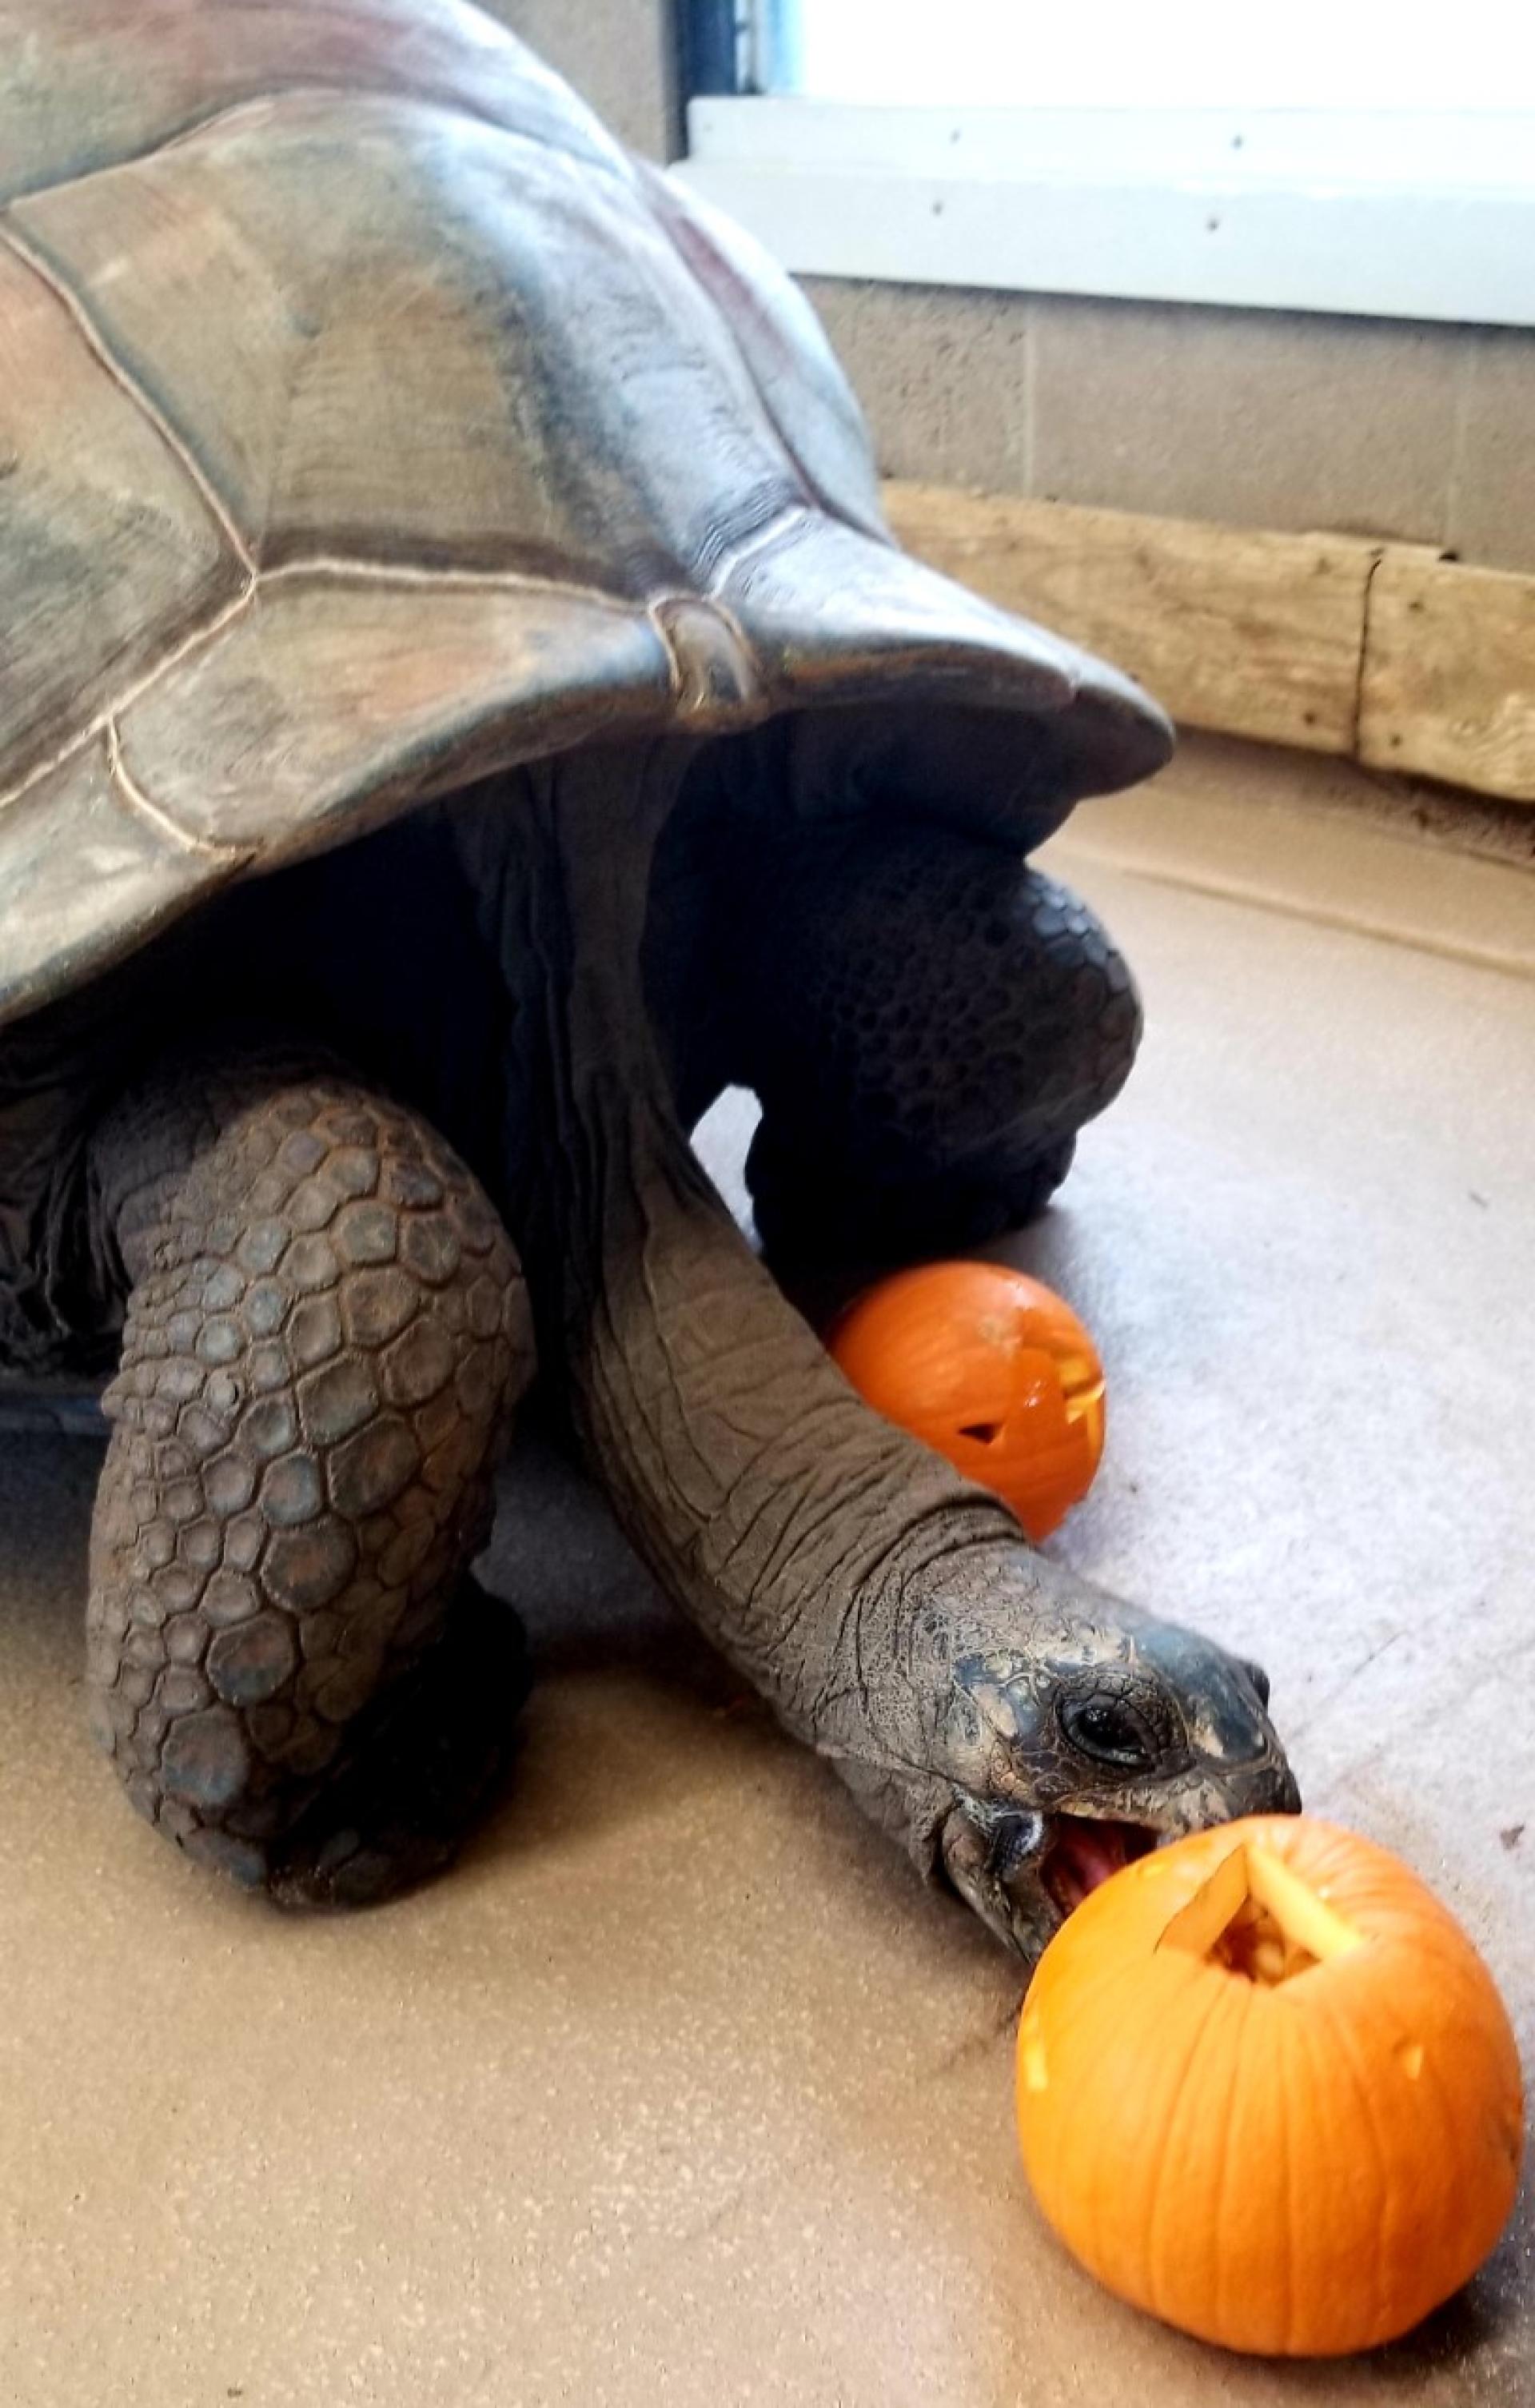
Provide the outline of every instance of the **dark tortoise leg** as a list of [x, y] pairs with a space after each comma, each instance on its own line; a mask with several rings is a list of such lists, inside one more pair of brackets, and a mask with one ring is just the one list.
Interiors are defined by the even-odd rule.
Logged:
[[1095, 915], [1068, 891], [1002, 849], [916, 825], [900, 834], [832, 833], [817, 841], [800, 838], [761, 893], [740, 949], [739, 1078], [757, 1090], [764, 1115], [747, 1168], [761, 1236], [770, 1254], [891, 1256], [982, 1242], [1037, 1215], [1070, 1167], [1077, 1130], [1110, 1103], [1127, 1077], [1140, 1037], [1140, 1010], [1128, 968]]
[[291, 1906], [368, 1902], [407, 1886], [445, 1864], [505, 1770], [526, 1680], [522, 1626], [467, 1576], [491, 1527], [494, 1466], [511, 1410], [534, 1369], [531, 1326], [518, 1259], [492, 1208], [468, 1171], [419, 1119], [335, 1073], [256, 1066], [165, 1079], [114, 1109], [93, 1149], [95, 1197], [130, 1290], [121, 1367], [106, 1401], [113, 1427], [93, 1518], [87, 1646], [93, 1721], [136, 1807], [189, 1854]]

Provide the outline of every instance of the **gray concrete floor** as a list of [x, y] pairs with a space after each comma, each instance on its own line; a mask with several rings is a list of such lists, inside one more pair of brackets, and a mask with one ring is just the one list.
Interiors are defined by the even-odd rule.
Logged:
[[[94, 1449], [81, 1440], [11, 1437], [0, 1449], [0, 2393], [15, 2408], [202, 2408], [755, 2401], [850, 2408], [1172, 2408], [1303, 2402], [1535, 2403], [1535, 2217], [1528, 2200], [1483, 2279], [1417, 2336], [1366, 2361], [1298, 2368], [1225, 2358], [1122, 2309], [1070, 2266], [1040, 2225], [1015, 2164], [1009, 2090], [1017, 1973], [954, 1906], [923, 1893], [818, 1766], [787, 1745], [656, 1599], [590, 1497], [560, 1465], [529, 1453], [509, 1474], [490, 1576], [534, 1623], [543, 1661], [515, 1787], [463, 1865], [434, 1890], [368, 1917], [299, 1926], [243, 1901], [178, 1859], [133, 1818], [82, 1735], [79, 1634]], [[1097, 1491], [1052, 1546], [1094, 1576], [1264, 1656], [1310, 1805], [1399, 1847], [1441, 1888], [1491, 1960], [1528, 2049], [1535, 2036], [1535, 1727], [1529, 1704], [1535, 1512], [1528, 1433], [1535, 1340], [1535, 880], [1313, 813], [1304, 772], [1227, 761], [1220, 794], [1200, 753], [1151, 796], [1083, 811], [1055, 862], [1103, 908], [1142, 974], [1151, 1030], [1132, 1088], [1085, 1143], [1060, 1206], [1010, 1252], [1067, 1292], [1097, 1332], [1111, 1377], [1111, 1445]], [[710, 1131], [711, 1159], [729, 1188], [743, 1133], [739, 1100]]]

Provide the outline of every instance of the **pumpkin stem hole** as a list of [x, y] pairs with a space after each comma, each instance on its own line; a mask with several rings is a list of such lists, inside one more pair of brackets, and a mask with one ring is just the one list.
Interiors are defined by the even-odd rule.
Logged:
[[1257, 1845], [1234, 1848], [1193, 1899], [1169, 1921], [1159, 1944], [1180, 1947], [1260, 1986], [1274, 1987], [1362, 1944], [1362, 1935], [1335, 1912], [1276, 1855]]
[[1272, 1912], [1250, 1898], [1221, 1933], [1210, 1953], [1213, 1962], [1263, 1986], [1276, 1986], [1314, 1966], [1319, 1960], [1310, 1950], [1287, 1936]]

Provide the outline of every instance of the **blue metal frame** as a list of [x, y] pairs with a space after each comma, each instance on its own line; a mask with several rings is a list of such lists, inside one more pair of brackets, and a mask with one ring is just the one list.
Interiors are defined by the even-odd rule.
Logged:
[[738, 0], [678, 0], [678, 26], [681, 58], [681, 80], [682, 104], [696, 96], [739, 95], [745, 87], [740, 66], [741, 50]]
[[800, 31], [804, 0], [677, 0], [681, 103], [699, 96], [746, 96], [794, 92], [797, 88]]

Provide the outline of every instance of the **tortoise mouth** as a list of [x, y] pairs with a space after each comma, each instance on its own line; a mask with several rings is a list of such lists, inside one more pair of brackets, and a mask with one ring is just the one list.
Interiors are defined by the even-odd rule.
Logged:
[[1040, 1880], [1062, 1916], [1069, 1916], [1104, 1881], [1155, 1848], [1162, 1835], [1148, 1826], [1129, 1821], [1061, 1813], [1051, 1816], [1049, 1833], [1040, 1864]]

